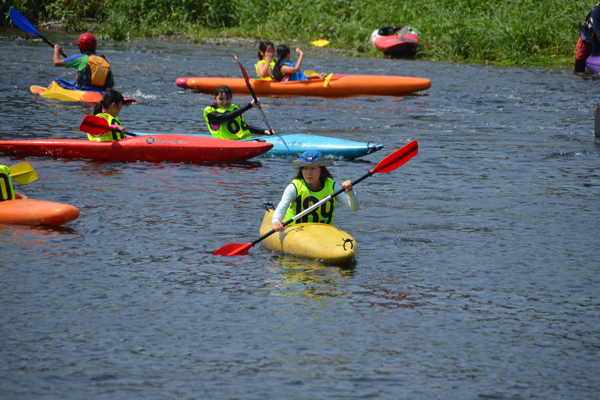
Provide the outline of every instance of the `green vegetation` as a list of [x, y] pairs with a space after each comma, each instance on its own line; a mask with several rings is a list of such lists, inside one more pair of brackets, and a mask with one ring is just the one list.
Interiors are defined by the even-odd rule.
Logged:
[[75, 31], [90, 29], [90, 24], [96, 26], [94, 32], [104, 39], [125, 40], [162, 35], [183, 35], [195, 42], [202, 42], [209, 38], [242, 38], [269, 39], [276, 43], [304, 45], [312, 39], [329, 39], [331, 46], [347, 54], [374, 56], [378, 54], [368, 43], [372, 31], [382, 26], [411, 24], [422, 32], [421, 45], [417, 55], [425, 59], [456, 62], [492, 63], [506, 65], [572, 65], [578, 34], [578, 22], [595, 6], [596, 0], [513, 0], [494, 1], [470, 0], [419, 0], [409, 1], [351, 0], [227, 0], [219, 1], [195, 0], [23, 0], [0, 3], [0, 24], [9, 26], [8, 8], [13, 5], [35, 24], [55, 20], [63, 20], [65, 29]]

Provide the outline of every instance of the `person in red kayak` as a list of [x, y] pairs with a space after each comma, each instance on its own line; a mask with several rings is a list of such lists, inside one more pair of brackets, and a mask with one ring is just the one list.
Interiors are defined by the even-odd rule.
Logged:
[[12, 181], [9, 175], [10, 169], [4, 165], [0, 165], [0, 201], [13, 200], [15, 199], [15, 193], [13, 188]]
[[236, 105], [232, 104], [232, 92], [230, 87], [223, 85], [217, 88], [214, 94], [215, 103], [205, 108], [204, 113], [204, 118], [207, 124], [209, 131], [213, 137], [221, 139], [237, 140], [244, 139], [251, 139], [253, 134], [259, 134], [270, 135], [269, 130], [260, 129], [249, 125], [245, 122], [242, 114], [254, 107], [260, 107], [260, 102], [258, 98], [256, 103], [254, 99], [243, 108], [241, 108]]
[[333, 180], [331, 174], [326, 167], [335, 165], [330, 159], [326, 158], [319, 151], [306, 151], [299, 158], [292, 163], [292, 168], [299, 170], [295, 177], [285, 190], [272, 218], [272, 229], [277, 232], [285, 230], [282, 223], [330, 195], [343, 188], [344, 192], [330, 200], [311, 212], [290, 224], [314, 222], [332, 224], [334, 215], [335, 207], [338, 202], [351, 211], [359, 211], [359, 201], [356, 193], [352, 188], [352, 183], [349, 179], [340, 185]]
[[259, 48], [258, 55], [259, 61], [255, 65], [257, 75], [259, 80], [271, 80], [272, 70], [274, 66], [276, 61], [274, 58], [275, 52], [275, 48], [272, 42], [268, 41], [263, 41], [259, 44]]
[[303, 57], [303, 53], [300, 48], [294, 49], [299, 56], [297, 63], [291, 62], [290, 48], [284, 44], [280, 44], [276, 50], [278, 58], [273, 68], [272, 73], [273, 78], [277, 81], [306, 81], [310, 79], [324, 79], [327, 74], [323, 73], [316, 75], [312, 75], [306, 76], [301, 69]]
[[595, 57], [600, 55], [600, 43], [595, 32], [600, 32], [600, 3], [598, 3], [586, 16], [579, 24], [580, 35], [577, 43], [576, 52], [574, 72], [580, 73], [585, 72], [586, 64], [586, 60], [591, 56]]
[[91, 33], [84, 33], [79, 36], [77, 43], [80, 49], [81, 54], [69, 57], [63, 60], [60, 57], [62, 50], [62, 46], [55, 44], [53, 60], [55, 67], [77, 68], [76, 81], [76, 85], [82, 90], [89, 88], [102, 91], [106, 89], [114, 87], [114, 77], [109, 64], [102, 55], [96, 55], [96, 39]]
[[93, 113], [96, 116], [104, 118], [112, 128], [112, 130], [104, 133], [99, 136], [95, 136], [89, 133], [88, 134], [88, 139], [94, 141], [110, 141], [124, 139], [127, 132], [125, 128], [123, 128], [121, 123], [117, 116], [121, 111], [124, 101], [122, 94], [116, 90], [112, 89], [107, 89], [103, 95], [102, 100], [96, 104]]

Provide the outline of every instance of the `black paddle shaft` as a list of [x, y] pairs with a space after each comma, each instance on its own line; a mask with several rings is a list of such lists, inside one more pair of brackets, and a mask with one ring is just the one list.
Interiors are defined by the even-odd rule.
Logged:
[[[290, 224], [308, 213], [312, 211], [324, 203], [344, 192], [346, 190], [343, 188], [335, 192], [331, 195], [322, 200], [308, 208], [282, 224], [284, 227]], [[270, 236], [276, 232], [275, 230], [272, 230], [267, 233], [263, 235], [259, 238], [257, 240], [253, 241], [251, 245], [253, 246]], [[363, 180], [373, 175], [373, 172], [369, 171], [369, 172], [356, 180], [352, 183], [352, 187], [359, 183]]]

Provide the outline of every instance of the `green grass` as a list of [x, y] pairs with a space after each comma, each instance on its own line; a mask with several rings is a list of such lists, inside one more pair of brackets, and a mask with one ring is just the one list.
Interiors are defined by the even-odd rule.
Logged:
[[[330, 46], [350, 55], [383, 56], [369, 46], [368, 40], [373, 30], [382, 26], [411, 24], [423, 34], [417, 56], [424, 59], [454, 62], [528, 66], [571, 66], [574, 58], [579, 22], [595, 4], [595, 1], [572, 0], [507, 0], [494, 2], [478, 0], [416, 0], [412, 3], [357, 0], [238, 0], [222, 1], [190, 0], [45, 0], [14, 0], [11, 4], [34, 23], [64, 19], [66, 30], [83, 31], [90, 19], [97, 22], [99, 37], [112, 40], [132, 40], [163, 35], [183, 34], [195, 42], [217, 37], [238, 37], [270, 40], [276, 43], [303, 44], [316, 39], [329, 39]], [[8, 2], [0, 4], [0, 23], [8, 26]]]

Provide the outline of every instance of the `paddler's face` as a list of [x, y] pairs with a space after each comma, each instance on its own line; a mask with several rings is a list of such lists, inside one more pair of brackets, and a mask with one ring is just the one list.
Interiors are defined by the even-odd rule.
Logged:
[[315, 187], [319, 184], [320, 184], [319, 179], [320, 177], [321, 167], [317, 166], [308, 166], [302, 168], [302, 174], [305, 181], [308, 187], [309, 184]]
[[232, 102], [232, 98], [227, 96], [227, 94], [223, 93], [219, 93], [219, 96], [214, 96], [215, 101], [219, 108], [223, 108], [226, 109], [230, 107]]

